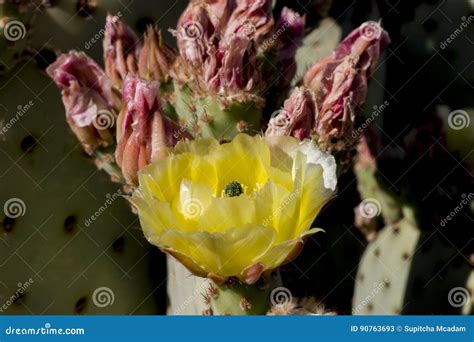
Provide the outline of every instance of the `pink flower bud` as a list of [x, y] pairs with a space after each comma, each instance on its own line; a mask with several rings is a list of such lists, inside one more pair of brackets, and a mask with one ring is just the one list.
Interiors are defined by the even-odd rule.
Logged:
[[289, 98], [285, 101], [283, 109], [274, 117], [270, 119], [265, 136], [275, 136], [290, 135], [302, 140], [309, 137], [311, 133], [317, 113], [317, 107], [314, 93], [309, 89], [302, 87], [300, 87], [295, 89]]
[[116, 87], [120, 88], [124, 79], [129, 72], [133, 73], [137, 73], [137, 65], [139, 53], [140, 53], [141, 45], [135, 33], [123, 22], [116, 17], [109, 14], [106, 19], [105, 29], [105, 33], [103, 41], [104, 60], [106, 73]]
[[366, 98], [368, 80], [374, 70], [380, 55], [390, 42], [388, 35], [381, 27], [379, 23], [373, 22], [366, 22], [344, 39], [332, 55], [324, 58], [309, 69], [304, 78], [304, 84], [315, 92], [319, 111], [316, 121], [315, 131], [319, 137], [320, 143], [325, 147], [332, 150], [341, 150], [347, 148], [348, 138], [353, 128], [355, 117], [361, 110]]
[[144, 45], [140, 53], [139, 62], [139, 73], [142, 78], [149, 80], [153, 79], [162, 82], [166, 82], [169, 77], [169, 72], [175, 58], [175, 53], [164, 43], [160, 33], [150, 26], [144, 37]]
[[226, 29], [223, 35], [223, 40], [229, 42], [232, 36], [238, 32], [245, 31], [245, 35], [250, 36], [258, 43], [262, 42], [270, 32], [273, 27], [274, 23], [271, 9], [272, 1], [268, 0], [241, 0], [237, 2], [237, 6], [230, 16]]
[[[213, 78], [206, 79], [209, 89], [222, 94], [230, 94], [239, 92], [242, 90], [250, 91], [259, 83], [260, 74], [256, 68], [256, 64], [257, 52], [254, 47], [251, 38], [244, 33], [246, 31], [244, 31], [234, 34], [227, 44], [223, 44], [217, 52], [217, 65], [221, 66], [218, 68], [214, 68], [214, 63], [206, 64], [205, 73], [206, 78], [211, 74]], [[213, 70], [216, 73], [213, 75]]]
[[245, 91], [249, 92], [259, 88], [261, 81], [261, 71], [257, 68], [258, 45], [269, 33], [273, 27], [273, 19], [271, 11], [271, 1], [267, 0], [259, 0], [255, 1], [243, 0], [238, 2], [236, 7], [231, 14], [225, 30], [222, 34], [217, 48], [208, 50], [212, 53], [205, 65], [204, 76], [208, 89], [221, 94], [229, 95]]
[[[60, 55], [57, 60], [47, 68], [46, 72], [54, 81], [62, 91], [62, 97], [66, 112], [67, 120], [72, 129], [84, 146], [88, 152], [101, 145], [107, 145], [112, 143], [112, 136], [109, 130], [113, 125], [115, 118], [113, 111], [116, 106], [117, 99], [113, 96], [112, 87], [109, 80], [102, 69], [90, 58], [83, 53], [72, 51], [67, 54]], [[101, 112], [107, 113], [106, 123], [101, 122], [104, 118], [101, 117]]]
[[167, 155], [169, 147], [173, 147], [180, 138], [179, 134], [175, 134], [181, 129], [165, 116], [159, 96], [159, 83], [155, 81], [151, 82], [140, 79], [130, 74], [125, 80], [123, 86], [123, 107], [118, 119], [117, 136], [117, 146], [115, 154], [117, 163], [122, 169], [123, 175], [129, 184], [135, 184], [138, 171], [153, 161], [163, 158]]
[[225, 28], [228, 22], [229, 18], [236, 6], [235, 0], [192, 0], [195, 2], [200, 3], [201, 6], [205, 7], [209, 18], [216, 32], [222, 32]]
[[193, 0], [179, 19], [177, 30], [173, 32], [177, 38], [181, 58], [183, 63], [177, 63], [177, 73], [185, 77], [180, 77], [184, 83], [193, 80], [197, 83], [197, 88], [225, 95], [241, 95], [245, 92], [253, 91], [261, 86], [261, 73], [257, 65], [258, 45], [270, 32], [273, 27], [273, 20], [271, 10], [271, 0], [260, 0], [254, 1], [244, 0], [236, 2], [231, 0]]
[[184, 61], [189, 64], [191, 68], [198, 67], [202, 67], [207, 57], [207, 52], [208, 48], [211, 43], [211, 38], [214, 34], [215, 30], [207, 12], [205, 7], [195, 2], [191, 2], [181, 16], [178, 22], [177, 30], [173, 32], [176, 37], [179, 50], [181, 56]]

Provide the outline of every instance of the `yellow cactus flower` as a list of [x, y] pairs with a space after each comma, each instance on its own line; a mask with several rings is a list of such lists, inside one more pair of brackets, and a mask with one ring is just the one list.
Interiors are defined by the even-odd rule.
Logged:
[[305, 238], [320, 229], [309, 229], [318, 212], [334, 193], [336, 185], [336, 163], [332, 156], [320, 150], [314, 142], [309, 140], [301, 141], [290, 136], [256, 137], [240, 134], [229, 143], [221, 144], [213, 139], [180, 142], [166, 158], [153, 163], [142, 170], [139, 175], [139, 186], [131, 198], [132, 203], [136, 206], [144, 233], [149, 242], [175, 257], [195, 275], [211, 278], [217, 282], [224, 282], [232, 276], [248, 284], [255, 283], [263, 272], [274, 269], [295, 257], [301, 249]]

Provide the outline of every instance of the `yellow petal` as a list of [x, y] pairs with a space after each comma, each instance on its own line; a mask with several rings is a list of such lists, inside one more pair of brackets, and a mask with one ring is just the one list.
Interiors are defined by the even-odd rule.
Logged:
[[[264, 139], [240, 134], [232, 142], [221, 145], [214, 139], [180, 142], [168, 157], [145, 168], [139, 175], [139, 189], [135, 191], [131, 201], [137, 207], [144, 233], [149, 241], [177, 258], [196, 275], [211, 275], [220, 279], [234, 276], [244, 280], [245, 270], [258, 269], [272, 270], [293, 257], [300, 249], [304, 238], [318, 230], [308, 230], [317, 214], [334, 192], [336, 184], [336, 165], [333, 157], [319, 150], [313, 141], [300, 141], [291, 137], [273, 137]], [[235, 197], [224, 197], [223, 190], [232, 180], [242, 184], [245, 193]]]
[[145, 236], [148, 240], [153, 239], [159, 239], [161, 232], [171, 229], [177, 229], [179, 225], [178, 225], [176, 220], [172, 213], [169, 203], [164, 202], [160, 202], [154, 199], [146, 199], [146, 201], [137, 197], [132, 200], [138, 210], [138, 213], [141, 225]]
[[301, 192], [300, 198], [298, 220], [297, 227], [295, 231], [295, 236], [300, 235], [304, 230], [308, 229], [323, 206], [332, 197], [329, 197], [323, 183], [323, 171], [320, 165], [312, 164], [307, 164], [306, 166], [303, 185], [300, 190]]
[[221, 147], [217, 140], [210, 138], [205, 139], [194, 140], [188, 141], [181, 141], [174, 147], [173, 153], [177, 154], [186, 153], [191, 153], [196, 155], [203, 156], [210, 154], [214, 152]]
[[255, 190], [264, 185], [269, 178], [266, 171], [267, 167], [270, 163], [270, 152], [265, 142], [261, 139], [256, 139], [244, 134], [240, 134], [231, 143], [223, 144], [220, 148], [210, 155], [208, 160], [215, 165], [218, 176], [218, 186], [222, 191], [232, 181], [236, 181], [243, 185], [250, 192]]
[[179, 229], [184, 230], [189, 232], [198, 230], [199, 228], [198, 223], [202, 215], [208, 208], [212, 202], [213, 199], [212, 194], [212, 189], [206, 184], [194, 183], [186, 179], [182, 179], [179, 195], [175, 197], [172, 207], [173, 214], [179, 223]]
[[266, 253], [273, 243], [275, 234], [271, 228], [251, 225], [241, 227], [233, 228], [223, 233], [210, 233], [206, 232], [184, 233], [174, 230], [169, 230], [163, 233], [160, 239], [160, 243], [164, 246], [170, 246], [173, 250], [186, 256], [197, 265], [205, 265], [206, 272], [215, 274], [224, 277], [234, 276], [239, 274], [246, 267], [254, 263], [255, 260]]
[[316, 228], [314, 228], [307, 231], [303, 234], [294, 239], [280, 243], [275, 245], [265, 253], [266, 254], [257, 260], [264, 265], [265, 270], [271, 270], [276, 268], [286, 262], [290, 261], [298, 255], [303, 244], [305, 239], [311, 235], [323, 230]]
[[294, 215], [298, 215], [298, 209], [296, 200], [299, 196], [289, 191], [283, 187], [270, 181], [255, 195], [256, 217], [256, 222], [262, 225], [272, 227], [276, 230], [277, 234], [276, 239], [276, 243], [288, 240], [293, 238], [297, 222]]
[[139, 174], [139, 180], [140, 188], [143, 188], [153, 182], [154, 186], [156, 192], [154, 194], [158, 199], [169, 202], [172, 202], [173, 198], [179, 193], [182, 178], [190, 178], [192, 173], [192, 164], [194, 159], [194, 155], [188, 153], [175, 155], [173, 154], [166, 158], [155, 162], [144, 168]]
[[221, 198], [213, 198], [211, 202], [199, 219], [198, 228], [203, 231], [212, 232], [224, 232], [229, 229], [246, 225], [255, 222], [255, 204], [254, 199], [246, 195], [242, 195], [237, 197]]

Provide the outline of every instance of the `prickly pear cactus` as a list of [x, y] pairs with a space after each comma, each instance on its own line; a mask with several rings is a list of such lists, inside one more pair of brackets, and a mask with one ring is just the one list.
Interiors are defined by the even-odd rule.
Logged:
[[193, 276], [184, 266], [171, 256], [167, 256], [167, 270], [168, 276], [167, 285], [167, 289], [169, 301], [167, 311], [167, 315], [200, 315], [206, 312], [210, 307], [206, 304], [204, 298], [206, 295], [207, 290], [211, 283], [207, 278], [204, 278]]
[[224, 315], [261, 315], [267, 313], [270, 309], [272, 300], [271, 296], [276, 291], [281, 283], [280, 274], [276, 273], [268, 276], [266, 279], [260, 279], [258, 283], [253, 285], [248, 285], [237, 282], [228, 284], [220, 285], [209, 284], [204, 297], [205, 303], [209, 305], [209, 312], [213, 314]]
[[196, 136], [211, 137], [224, 141], [229, 141], [236, 135], [241, 132], [252, 134], [258, 133], [261, 129], [261, 108], [255, 103], [234, 102], [226, 106], [217, 98], [211, 97], [205, 97], [201, 99], [194, 99], [186, 90], [186, 86], [181, 89], [179, 85], [176, 85], [176, 110], [181, 116], [182, 120], [181, 124]]
[[465, 261], [464, 250], [459, 251], [442, 232], [422, 231], [411, 262], [411, 268], [404, 298], [404, 306], [402, 314], [455, 314], [469, 314], [464, 307], [472, 306], [472, 281], [469, 286], [469, 279], [473, 276], [472, 265]]
[[295, 81], [300, 81], [304, 74], [313, 63], [330, 54], [340, 41], [342, 30], [336, 21], [331, 18], [326, 18], [321, 21], [318, 27], [313, 30], [304, 38], [302, 46], [298, 49], [296, 54], [297, 68], [297, 76], [295, 77]]
[[[140, 34], [144, 33], [148, 25], [155, 24], [164, 27], [174, 27], [176, 19], [185, 6], [185, 2], [162, 1], [151, 3], [145, 0], [139, 0], [124, 4], [119, 1], [110, 0], [98, 1], [68, 0], [39, 2], [28, 6], [12, 5], [13, 1], [5, 0], [0, 3], [0, 62], [4, 66], [0, 68], [0, 74], [10, 71], [22, 60], [35, 59], [41, 66], [54, 60], [54, 54], [58, 51], [66, 52], [72, 49], [86, 51], [88, 55], [99, 61], [102, 56], [102, 41], [104, 34], [105, 19], [108, 13], [113, 14], [127, 22]], [[166, 12], [167, 16], [159, 16], [159, 14]], [[166, 34], [164, 38], [170, 38], [170, 34]]]
[[466, 294], [470, 295], [463, 308], [462, 313], [465, 315], [473, 315], [474, 313], [474, 299], [472, 295], [474, 292], [474, 272], [471, 272], [471, 273], [468, 280], [467, 281], [466, 288], [467, 292], [464, 292], [464, 297]]
[[19, 5], [14, 5], [7, 0], [0, 2], [0, 75], [4, 74], [11, 70], [19, 63], [26, 48], [29, 37], [29, 27], [31, 20], [31, 14], [20, 11]]
[[156, 297], [157, 291], [150, 269], [165, 269], [143, 238], [136, 220], [121, 197], [122, 189], [111, 183], [105, 175], [97, 171], [93, 163], [83, 152], [65, 123], [62, 105], [57, 90], [49, 86], [50, 80], [39, 72], [34, 64], [29, 64], [17, 74], [16, 79], [1, 79], [2, 96], [0, 97], [1, 133], [0, 151], [5, 162], [0, 167], [2, 190], [0, 197], [2, 226], [1, 230], [0, 267], [2, 275], [0, 285], [0, 307], [4, 314], [73, 314], [77, 313], [94, 314], [154, 314], [162, 312], [164, 305], [158, 307]]
[[[408, 64], [394, 61], [387, 63], [388, 74], [386, 88], [387, 94], [398, 91], [403, 83], [404, 92], [397, 95], [397, 104], [389, 99], [390, 108], [376, 118], [380, 121], [365, 134], [372, 140], [371, 146], [378, 163], [371, 173], [367, 168], [355, 168], [359, 191], [363, 200], [377, 200], [379, 216], [374, 217], [375, 225], [366, 221], [365, 225], [373, 227], [371, 241], [360, 262], [353, 303], [354, 314], [469, 314], [472, 310], [472, 248], [469, 244], [471, 215], [466, 208], [471, 200], [472, 166], [468, 150], [472, 128], [472, 116], [469, 111], [472, 102], [462, 83], [471, 81], [473, 75], [466, 72], [464, 80], [457, 77], [472, 62], [469, 56], [458, 52], [469, 48], [469, 29], [461, 30], [472, 13], [472, 3], [466, 1], [457, 3], [408, 2], [396, 7], [399, 14], [393, 15], [386, 4], [380, 3], [382, 17], [389, 32], [400, 32], [400, 36], [394, 35], [394, 44], [399, 45], [403, 40], [404, 50], [399, 56], [405, 61], [410, 60]], [[394, 252], [408, 258], [397, 266], [392, 260]], [[396, 148], [382, 140], [394, 136]], [[455, 39], [447, 39], [454, 32], [463, 32]], [[374, 139], [372, 129], [382, 134]], [[406, 108], [406, 115], [396, 115]], [[409, 109], [406, 103], [414, 103]], [[436, 145], [429, 144], [436, 139]], [[415, 71], [419, 75], [411, 77]], [[401, 131], [404, 126], [408, 132]]]
[[[177, 13], [181, 10], [179, 5], [170, 8], [166, 2], [151, 4], [146, 1], [138, 1], [126, 7], [115, 1], [88, 2], [62, 1], [52, 7], [31, 10], [32, 20], [27, 22], [25, 17], [14, 17], [26, 27], [25, 36], [20, 32], [20, 38], [13, 44], [2, 36], [0, 40], [1, 60], [9, 73], [0, 78], [0, 148], [5, 162], [0, 165], [2, 219], [0, 256], [2, 277], [0, 283], [0, 314], [155, 314], [164, 312], [166, 303], [157, 298], [164, 298], [164, 286], [160, 287], [165, 277], [164, 257], [158, 255], [143, 238], [136, 219], [121, 196], [125, 192], [97, 170], [92, 160], [82, 152], [80, 146], [70, 132], [64, 120], [64, 109], [57, 90], [51, 87], [51, 82], [41, 71], [54, 59], [56, 50], [85, 49], [100, 60], [102, 29], [107, 12], [120, 13], [140, 31], [158, 18], [151, 18], [148, 13], [161, 13], [165, 8]], [[19, 70], [12, 69], [26, 48], [39, 52], [24, 59], [25, 65]], [[1, 18], [14, 16], [2, 5]], [[8, 20], [1, 20], [3, 34]], [[161, 268], [163, 279], [156, 275]], [[171, 27], [175, 23], [163, 23]]]
[[411, 220], [403, 219], [398, 222], [379, 231], [376, 239], [368, 245], [360, 263], [357, 274], [352, 313], [356, 315], [387, 315], [400, 314], [404, 307], [404, 298], [411, 267], [411, 263], [420, 233]]

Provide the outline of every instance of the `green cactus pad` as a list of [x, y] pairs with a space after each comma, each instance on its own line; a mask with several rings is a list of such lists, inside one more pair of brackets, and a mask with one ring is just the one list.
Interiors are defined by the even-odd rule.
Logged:
[[192, 134], [197, 137], [212, 137], [222, 141], [229, 141], [239, 133], [244, 132], [248, 134], [255, 134], [260, 132], [261, 124], [262, 111], [259, 105], [254, 102], [244, 102], [232, 101], [228, 104], [224, 104], [222, 99], [217, 96], [208, 96], [203, 98], [197, 99], [191, 96], [191, 92], [187, 86], [181, 87], [175, 84], [175, 105], [176, 111], [180, 118], [180, 124]]
[[136, 218], [123, 198], [120, 186], [112, 183], [106, 174], [97, 170], [92, 159], [83, 152], [81, 146], [68, 128], [59, 92], [47, 77], [39, 72], [33, 63], [28, 63], [15, 76], [0, 78], [0, 120], [1, 124], [0, 153], [4, 162], [0, 163], [0, 176], [2, 183], [0, 202], [2, 209], [15, 198], [22, 209], [18, 217], [13, 218], [2, 210], [0, 216], [2, 223], [0, 239], [0, 303], [10, 303], [6, 308], [0, 307], [0, 314], [157, 314], [165, 312], [165, 303], [156, 299], [164, 297], [164, 286], [157, 286], [165, 280], [164, 258], [144, 239]]

